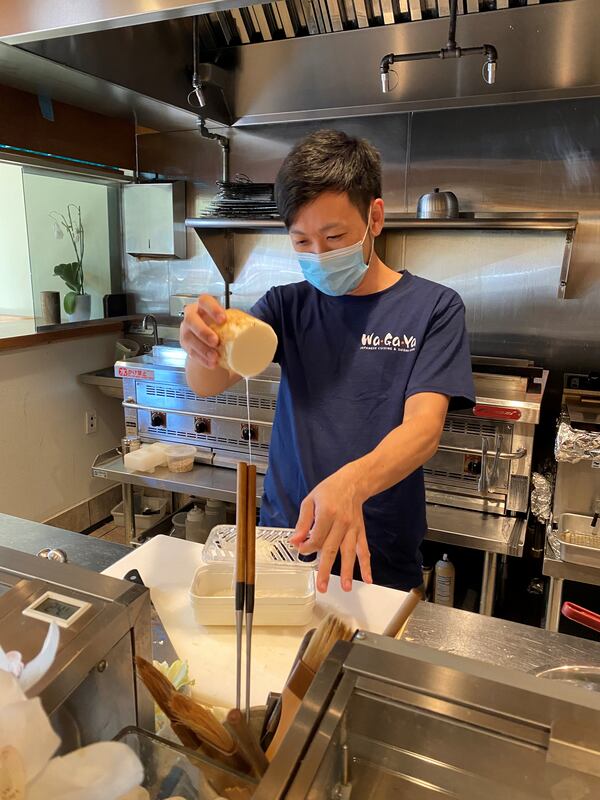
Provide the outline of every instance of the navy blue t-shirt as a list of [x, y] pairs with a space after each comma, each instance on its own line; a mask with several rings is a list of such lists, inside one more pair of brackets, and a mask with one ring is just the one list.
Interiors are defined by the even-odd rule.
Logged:
[[[294, 528], [302, 501], [315, 486], [344, 465], [372, 451], [390, 431], [402, 423], [406, 398], [421, 392], [437, 392], [451, 397], [451, 408], [472, 406], [475, 398], [463, 302], [455, 291], [404, 271], [401, 280], [385, 290], [371, 295], [333, 297], [323, 294], [306, 281], [273, 288], [255, 304], [252, 313], [272, 326], [279, 340], [275, 360], [281, 365], [281, 378], [261, 512], [261, 525]], [[373, 576], [375, 583], [409, 588], [421, 583], [421, 559], [419, 546], [427, 530], [423, 471], [420, 467], [397, 485], [369, 499], [363, 508]]]

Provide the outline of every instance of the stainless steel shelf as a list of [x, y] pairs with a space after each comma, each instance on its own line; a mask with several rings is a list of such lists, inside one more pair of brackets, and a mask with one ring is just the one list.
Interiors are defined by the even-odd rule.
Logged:
[[283, 221], [279, 219], [264, 219], [254, 218], [250, 219], [206, 218], [187, 218], [185, 222], [185, 226], [193, 229], [214, 230], [229, 230], [233, 231], [278, 229], [283, 231], [285, 228]]
[[79, 382], [95, 386], [105, 395], [121, 399], [123, 399], [123, 380], [114, 376], [114, 367], [111, 366], [106, 368], [78, 375]]
[[600, 586], [600, 569], [567, 562], [562, 560], [555, 555], [548, 542], [546, 541], [542, 572], [546, 576], [550, 578], [548, 593], [546, 601], [545, 628], [551, 631], [559, 631], [560, 617], [563, 599], [563, 586], [565, 580], [593, 585]]
[[[487, 229], [500, 230], [575, 231], [578, 220], [577, 212], [553, 213], [507, 213], [499, 214], [490, 212], [488, 213], [465, 213], [454, 219], [420, 219], [411, 214], [390, 214], [386, 216], [384, 230], [420, 229], [428, 230], [465, 229], [485, 230]], [[268, 219], [186, 218], [185, 226], [197, 230], [223, 230], [236, 231], [285, 229], [283, 221], [278, 219]]]
[[448, 507], [427, 503], [428, 532], [426, 538], [430, 540], [491, 553], [522, 557], [526, 530], [525, 520], [521, 518], [507, 517]]
[[543, 575], [560, 580], [566, 580], [600, 586], [600, 568], [590, 567], [564, 561], [556, 557], [549, 546], [547, 544], [543, 564]]
[[[97, 457], [92, 467], [92, 475], [124, 484], [164, 490], [174, 493], [187, 494], [192, 496], [231, 502], [235, 502], [236, 492], [236, 470], [197, 463], [189, 473], [172, 473], [166, 468], [158, 468], [151, 474], [132, 472], [125, 468], [122, 457], [115, 448]], [[263, 475], [257, 475], [257, 502], [260, 503], [263, 490]]]
[[[394, 213], [386, 216], [383, 232], [406, 230], [484, 230], [565, 232], [565, 245], [557, 295], [560, 300], [565, 298], [570, 266], [571, 253], [578, 220], [578, 212], [501, 213], [491, 212], [466, 213], [454, 219], [418, 219], [414, 214]], [[190, 217], [185, 220], [186, 227], [194, 229], [202, 241], [226, 283], [232, 283], [234, 279], [234, 252], [233, 233], [247, 231], [285, 231], [284, 221], [277, 219], [258, 219], [196, 218]]]
[[[525, 533], [525, 520], [483, 514], [478, 512], [428, 504], [427, 509], [429, 528], [426, 538], [430, 540], [502, 555], [522, 556]], [[122, 458], [115, 449], [96, 457], [92, 470], [93, 475], [123, 484], [162, 489], [172, 492], [233, 502], [236, 497], [236, 470], [218, 466], [196, 464], [191, 472], [178, 474], [169, 472], [166, 468], [157, 468], [154, 474], [146, 474], [128, 471], [124, 466]], [[257, 477], [257, 504], [261, 502], [264, 477], [260, 473]]]

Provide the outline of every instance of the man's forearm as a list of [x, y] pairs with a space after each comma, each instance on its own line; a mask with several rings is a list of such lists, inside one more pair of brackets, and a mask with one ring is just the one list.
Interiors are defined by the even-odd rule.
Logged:
[[437, 450], [441, 431], [425, 416], [416, 416], [407, 420], [388, 434], [375, 449], [350, 464], [354, 469], [360, 493], [367, 499], [397, 484], [421, 466], [434, 455]]
[[202, 397], [214, 396], [224, 391], [240, 379], [239, 376], [222, 367], [209, 368], [204, 366], [199, 360], [188, 356], [186, 363], [186, 379], [189, 387], [198, 395]]

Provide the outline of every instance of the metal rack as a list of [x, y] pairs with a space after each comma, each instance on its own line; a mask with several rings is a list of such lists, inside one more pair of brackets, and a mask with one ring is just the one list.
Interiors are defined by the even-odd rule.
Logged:
[[[578, 212], [503, 213], [487, 212], [461, 213], [457, 219], [420, 219], [411, 213], [393, 213], [385, 217], [384, 233], [395, 231], [474, 230], [565, 232], [565, 245], [557, 293], [558, 299], [564, 299], [569, 275], [571, 256], [578, 219]], [[208, 251], [227, 285], [234, 281], [234, 233], [263, 232], [282, 233], [286, 231], [283, 221], [278, 219], [236, 219], [199, 217], [186, 219], [185, 226], [194, 229]], [[379, 246], [385, 246], [382, 240]]]

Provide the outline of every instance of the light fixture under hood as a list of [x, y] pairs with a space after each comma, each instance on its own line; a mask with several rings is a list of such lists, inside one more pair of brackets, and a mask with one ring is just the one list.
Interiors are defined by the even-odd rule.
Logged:
[[380, 73], [383, 93], [388, 93], [390, 89], [389, 75], [391, 66], [395, 63], [421, 60], [457, 58], [464, 56], [480, 54], [484, 55], [485, 59], [482, 69], [482, 77], [488, 85], [494, 84], [496, 79], [497, 53], [496, 48], [488, 43], [477, 47], [461, 48], [456, 44], [457, 0], [451, 0], [449, 29], [447, 45], [436, 51], [428, 51], [403, 54], [388, 54], [383, 57], [380, 63]]

